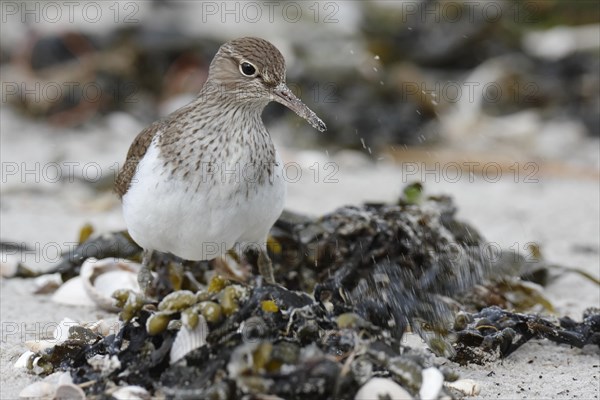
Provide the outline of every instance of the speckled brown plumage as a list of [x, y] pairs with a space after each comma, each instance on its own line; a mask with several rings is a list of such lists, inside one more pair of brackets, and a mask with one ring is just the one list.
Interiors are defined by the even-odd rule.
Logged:
[[157, 133], [165, 129], [165, 126], [169, 126], [171, 121], [179, 117], [186, 108], [182, 108], [165, 119], [157, 121], [152, 124], [140, 132], [133, 141], [129, 149], [123, 166], [120, 170], [116, 179], [114, 189], [118, 196], [122, 198], [132, 184], [132, 180], [140, 161], [145, 155], [147, 150]]
[[[125, 164], [116, 182], [116, 190], [122, 200], [124, 217], [131, 237], [145, 249], [172, 253], [187, 260], [201, 260], [216, 257], [212, 249], [216, 247], [225, 251], [240, 243], [252, 244], [260, 246], [259, 269], [268, 282], [275, 281], [266, 255], [266, 239], [269, 229], [283, 210], [285, 198], [285, 171], [274, 145], [261, 117], [262, 112], [269, 101], [277, 101], [294, 111], [318, 130], [325, 131], [325, 124], [290, 91], [285, 82], [285, 64], [281, 53], [269, 42], [256, 38], [241, 38], [222, 45], [210, 65], [208, 79], [196, 99], [140, 133], [129, 150]], [[151, 278], [145, 260], [140, 279], [141, 287], [146, 287]]]
[[[223, 68], [221, 63], [238, 63], [246, 60], [254, 64], [261, 73], [257, 77], [263, 87], [273, 88], [285, 79], [285, 61], [278, 49], [270, 43], [260, 38], [247, 37], [233, 40], [222, 46], [211, 64], [210, 77], [196, 100], [161, 121], [157, 121], [138, 135], [129, 149], [125, 163], [118, 176], [115, 185], [115, 192], [122, 198], [130, 186], [137, 167], [155, 136], [159, 133], [158, 142], [165, 164], [165, 168], [172, 175], [176, 175], [187, 180], [199, 171], [202, 163], [214, 160], [227, 160], [233, 153], [232, 146], [251, 150], [251, 162], [265, 166], [257, 175], [259, 185], [264, 183], [272, 173], [272, 165], [275, 159], [275, 149], [260, 117], [255, 111], [256, 106], [263, 107], [268, 101], [259, 101], [243, 102], [245, 96], [249, 96], [254, 100], [260, 99], [260, 88], [253, 89], [241, 88], [237, 82], [224, 74], [231, 69]], [[222, 126], [226, 121], [228, 126]]]
[[129, 188], [139, 162], [143, 157], [147, 150], [161, 124], [159, 120], [145, 129], [137, 135], [129, 149], [127, 155], [124, 165], [120, 170], [115, 183], [115, 191], [120, 198], [126, 193]]

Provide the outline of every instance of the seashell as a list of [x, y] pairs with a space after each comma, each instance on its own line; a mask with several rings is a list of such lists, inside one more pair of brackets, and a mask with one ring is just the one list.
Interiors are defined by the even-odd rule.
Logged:
[[43, 339], [39, 340], [25, 341], [25, 345], [28, 349], [31, 352], [35, 353], [39, 353], [52, 348], [58, 343], [57, 341], [48, 339]]
[[108, 311], [119, 311], [115, 300], [112, 295], [117, 289], [129, 289], [138, 292], [140, 291], [137, 279], [137, 275], [141, 265], [128, 261], [115, 258], [108, 258], [100, 260], [91, 257], [86, 260], [81, 267], [80, 276], [82, 280], [83, 286], [87, 294], [97, 306]]
[[421, 400], [434, 400], [438, 398], [444, 383], [444, 376], [437, 368], [431, 367], [423, 370], [422, 373], [422, 384], [419, 393]]
[[34, 293], [37, 294], [47, 294], [55, 292], [63, 283], [60, 273], [55, 273], [53, 274], [43, 275], [33, 279]]
[[115, 318], [111, 319], [101, 319], [97, 321], [93, 322], [88, 322], [80, 324], [93, 332], [103, 336], [107, 336], [111, 334], [116, 334], [122, 327], [122, 322]]
[[54, 303], [76, 306], [84, 306], [95, 307], [96, 305], [92, 299], [86, 294], [81, 277], [74, 277], [63, 284], [58, 288], [56, 292], [52, 295], [51, 299]]
[[111, 396], [117, 400], [147, 400], [151, 399], [150, 394], [143, 387], [139, 386], [131, 385], [133, 386], [128, 386], [122, 387], [113, 392]]
[[57, 385], [48, 382], [40, 381], [31, 384], [26, 387], [19, 392], [19, 398], [24, 399], [46, 399], [50, 400], [54, 399], [57, 387]]
[[461, 379], [454, 382], [449, 382], [445, 383], [445, 387], [451, 388], [467, 396], [476, 396], [480, 394], [481, 389], [478, 383], [471, 379]]
[[69, 372], [63, 372], [58, 376], [57, 381], [59, 386], [62, 385], [72, 384], [73, 382], [72, 378]]
[[55, 400], [85, 400], [86, 398], [84, 391], [78, 386], [74, 384], [70, 383], [68, 384], [62, 384], [57, 387], [55, 394]]
[[170, 364], [174, 364], [190, 352], [206, 344], [206, 338], [209, 331], [206, 321], [203, 316], [199, 315], [198, 323], [195, 328], [191, 329], [184, 323], [176, 336], [170, 351]]
[[372, 378], [359, 389], [354, 398], [356, 400], [364, 400], [388, 398], [395, 400], [412, 400], [413, 398], [404, 388], [394, 381], [390, 379], [374, 377], [376, 378]]
[[36, 355], [34, 351], [28, 350], [20, 356], [14, 364], [14, 368], [22, 368], [31, 369], [33, 365], [33, 359]]
[[65, 316], [59, 323], [53, 332], [53, 337], [56, 344], [61, 343], [69, 339], [70, 335], [70, 328], [74, 326], [79, 326], [80, 324], [76, 321]]
[[69, 329], [74, 326], [78, 326], [79, 323], [69, 318], [64, 318], [56, 327], [53, 332], [53, 337], [50, 339], [41, 339], [29, 341], [25, 341], [25, 346], [31, 351], [37, 353], [50, 349], [59, 344], [69, 339], [70, 333]]
[[14, 254], [8, 254], [4, 252], [0, 254], [1, 258], [0, 267], [0, 276], [2, 277], [9, 278], [14, 276], [17, 274], [19, 263], [19, 257]]

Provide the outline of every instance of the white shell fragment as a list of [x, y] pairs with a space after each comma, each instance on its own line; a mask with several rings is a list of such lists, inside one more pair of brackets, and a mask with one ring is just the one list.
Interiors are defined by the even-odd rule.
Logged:
[[28, 350], [20, 356], [14, 364], [14, 368], [20, 369], [21, 368], [28, 368], [28, 365], [32, 365], [33, 359], [36, 355], [37, 354], [32, 351]]
[[88, 258], [82, 265], [80, 274], [84, 288], [89, 297], [101, 308], [110, 311], [118, 311], [115, 299], [111, 296], [117, 289], [129, 289], [140, 292], [140, 290], [137, 280], [137, 275], [141, 265], [114, 258], [108, 258], [100, 260], [93, 258]]
[[129, 386], [122, 387], [117, 390], [110, 395], [117, 400], [147, 400], [151, 399], [150, 394], [142, 387], [133, 385]]
[[198, 323], [195, 328], [190, 329], [187, 324], [183, 324], [177, 334], [170, 351], [170, 364], [174, 364], [190, 352], [206, 344], [206, 338], [209, 331], [206, 321], [202, 315], [199, 315]]
[[[62, 372], [64, 373], [59, 373], [59, 374], [57, 378], [58, 385], [63, 385], [72, 384], [73, 382], [71, 375], [67, 372]], [[48, 377], [46, 377], [45, 380], [48, 380], [50, 376]]]
[[9, 254], [2, 252], [0, 255], [0, 276], [7, 278], [13, 277], [17, 273], [18, 269], [19, 261], [19, 257], [14, 254]]
[[71, 376], [68, 372], [61, 373], [57, 372], [48, 376], [41, 381], [35, 382], [27, 386], [18, 394], [21, 399], [31, 399], [74, 400], [85, 399], [85, 394], [79, 386], [73, 384]]
[[96, 305], [94, 301], [88, 296], [83, 286], [82, 279], [81, 277], [74, 277], [60, 286], [52, 296], [51, 300], [56, 303], [60, 304], [76, 306], [82, 306], [95, 307]]
[[421, 400], [434, 400], [438, 399], [440, 393], [443, 386], [444, 380], [444, 376], [437, 368], [431, 367], [423, 370], [422, 373], [422, 384], [419, 393]]
[[48, 383], [50, 382], [38, 381], [40, 382], [35, 382], [22, 389], [19, 394], [19, 398], [24, 399], [46, 399], [51, 400], [55, 398], [57, 386], [56, 384]]
[[406, 390], [397, 383], [391, 379], [375, 377], [366, 382], [358, 391], [355, 396], [355, 400], [366, 400], [388, 398], [394, 400], [412, 400], [413, 398]]
[[49, 349], [53, 348], [58, 342], [54, 340], [46, 339], [41, 339], [43, 340], [39, 340], [27, 341], [24, 343], [30, 352], [32, 352], [36, 354], [46, 350]]
[[58, 344], [62, 343], [69, 338], [69, 328], [73, 326], [79, 325], [79, 323], [69, 318], [64, 318], [56, 327], [53, 332], [52, 338], [46, 339], [41, 339], [29, 341], [25, 341], [25, 345], [31, 352], [39, 353], [45, 350], [52, 348]]
[[87, 322], [80, 324], [84, 327], [94, 332], [103, 336], [107, 336], [111, 334], [115, 334], [123, 327], [123, 322], [115, 318], [110, 318], [108, 319], [102, 319], [97, 321], [91, 322]]
[[56, 343], [62, 343], [69, 339], [70, 333], [70, 328], [74, 326], [79, 326], [80, 324], [76, 321], [70, 318], [64, 317], [60, 322], [54, 330], [53, 333], [53, 338]]
[[451, 388], [465, 395], [470, 397], [479, 395], [481, 390], [480, 385], [475, 381], [471, 379], [461, 379], [454, 382], [449, 382], [445, 383], [445, 387]]
[[60, 273], [53, 273], [55, 274], [50, 274], [38, 276], [37, 278], [33, 279], [34, 293], [53, 293], [56, 289], [60, 287], [63, 282]]
[[68, 384], [61, 384], [56, 390], [55, 395], [55, 399], [60, 400], [64, 399], [73, 400], [85, 400], [86, 396], [84, 391], [78, 386], [74, 384], [70, 383]]
[[66, 282], [56, 291], [52, 297], [53, 301], [61, 304], [91, 306], [97, 306], [108, 311], [118, 311], [116, 305], [116, 300], [111, 297], [116, 289], [130, 289], [134, 291], [139, 291], [139, 286], [137, 282], [137, 274], [141, 265], [132, 262], [115, 258], [108, 258], [100, 260], [93, 258], [88, 258], [82, 265], [79, 278], [78, 276]]

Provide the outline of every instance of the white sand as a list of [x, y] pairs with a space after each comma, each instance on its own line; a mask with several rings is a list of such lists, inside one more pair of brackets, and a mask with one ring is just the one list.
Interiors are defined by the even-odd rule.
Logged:
[[[0, 239], [35, 245], [49, 258], [54, 258], [54, 247], [66, 248], [76, 240], [79, 228], [86, 222], [91, 222], [99, 232], [124, 228], [117, 200], [112, 194], [98, 195], [78, 180], [54, 183], [43, 182], [42, 169], [50, 162], [78, 161], [80, 170], [93, 161], [106, 170], [116, 162], [122, 161], [136, 128], [127, 133], [119, 132], [112, 126], [92, 126], [88, 132], [62, 132], [22, 120], [4, 107], [1, 117], [1, 154], [3, 166]], [[501, 181], [493, 183], [477, 178], [471, 183], [467, 177], [454, 184], [428, 175], [424, 182], [429, 193], [453, 195], [461, 218], [473, 224], [488, 240], [525, 253], [526, 244], [533, 241], [540, 244], [545, 257], [552, 262], [583, 269], [597, 277], [600, 273], [600, 185], [598, 180], [573, 176], [559, 178], [540, 176], [538, 183], [514, 182], [513, 176], [506, 175]], [[528, 344], [504, 360], [484, 366], [457, 367], [463, 377], [475, 379], [482, 387], [480, 398], [576, 398], [587, 399], [598, 398], [600, 389], [600, 350], [589, 346], [581, 350], [537, 341]], [[49, 301], [49, 296], [32, 295], [32, 281], [16, 279], [0, 281], [1, 319], [2, 323], [0, 399], [16, 398], [20, 390], [38, 377], [11, 368], [14, 362], [25, 349], [24, 342], [48, 334], [55, 323], [66, 317], [87, 321], [101, 318], [105, 313], [89, 308], [59, 306]], [[344, 204], [365, 201], [390, 201], [396, 199], [404, 183], [401, 168], [387, 164], [357, 168], [353, 162], [339, 160], [338, 183], [323, 183], [325, 152], [318, 152], [321, 158], [319, 183], [314, 183], [314, 171], [304, 170], [300, 182], [289, 184], [288, 207], [294, 210], [318, 214]], [[567, 274], [549, 286], [545, 292], [556, 306], [558, 315], [568, 315], [579, 321], [583, 309], [592, 306], [600, 307], [600, 289], [575, 274]], [[28, 168], [40, 161], [40, 182], [35, 182], [35, 175], [26, 175], [24, 183], [19, 175], [6, 176], [5, 166], [26, 162]], [[288, 152], [283, 156], [311, 166], [314, 156]], [[43, 267], [48, 265], [31, 253], [24, 260], [26, 264]], [[132, 128], [137, 126], [135, 121], [129, 121]]]

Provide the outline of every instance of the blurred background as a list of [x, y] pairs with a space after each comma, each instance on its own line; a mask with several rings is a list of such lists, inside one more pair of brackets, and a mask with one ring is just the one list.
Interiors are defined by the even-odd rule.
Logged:
[[[346, 203], [365, 201], [394, 201], [407, 183], [420, 180], [430, 192], [454, 195], [463, 214], [501, 244], [556, 239], [560, 247], [578, 215], [586, 225], [582, 246], [598, 253], [597, 213], [600, 124], [600, 11], [598, 1], [415, 1], [153, 1], [2, 1], [1, 64], [1, 120], [2, 194], [0, 239], [39, 247], [36, 254], [64, 249], [85, 222], [92, 222], [98, 231], [124, 229], [119, 202], [111, 189], [117, 172], [135, 135], [147, 125], [190, 101], [203, 86], [210, 61], [220, 45], [229, 39], [250, 35], [263, 37], [277, 45], [287, 60], [289, 85], [329, 126], [323, 135], [277, 103], [268, 106], [263, 117], [286, 162], [298, 168], [301, 176], [290, 178], [288, 208], [317, 215]], [[584, 201], [587, 206], [567, 206], [574, 201]]]
[[[75, 248], [81, 231], [100, 233], [125, 229], [120, 203], [111, 188], [133, 138], [149, 124], [190, 101], [202, 88], [210, 61], [220, 45], [229, 39], [249, 35], [263, 37], [276, 45], [286, 58], [288, 85], [327, 123], [327, 132], [319, 133], [290, 111], [277, 104], [270, 104], [262, 115], [286, 165], [288, 184], [287, 209], [318, 216], [345, 204], [397, 201], [407, 183], [421, 182], [428, 194], [452, 196], [461, 218], [476, 227], [491, 245], [533, 260], [538, 258], [600, 276], [600, 3], [596, 0], [539, 0], [191, 1], [146, 0], [70, 1], [0, 1], [0, 6], [0, 161], [1, 169], [0, 212], [1, 277], [14, 275], [19, 262], [30, 268], [48, 268], [60, 261], [62, 252]], [[552, 348], [545, 359], [536, 344], [529, 353], [492, 367], [498, 375], [488, 369], [465, 369], [461, 374], [489, 383], [488, 396], [513, 395], [533, 367], [545, 369], [543, 375], [557, 384], [543, 385], [534, 396], [545, 399], [566, 393], [586, 398], [597, 396], [597, 381], [583, 385], [598, 357], [574, 358], [570, 349]], [[46, 295], [33, 295], [37, 283], [19, 279], [0, 279], [2, 322], [59, 321], [66, 316], [90, 321], [90, 310], [53, 304]], [[546, 285], [545, 294], [559, 314], [579, 319], [584, 308], [600, 304], [599, 287], [577, 274], [566, 274]], [[24, 373], [3, 373], [1, 398], [14, 398], [32, 378]], [[0, 361], [3, 371], [10, 371], [23, 346], [16, 335], [3, 344]], [[582, 368], [581, 378], [570, 379], [577, 364]]]

